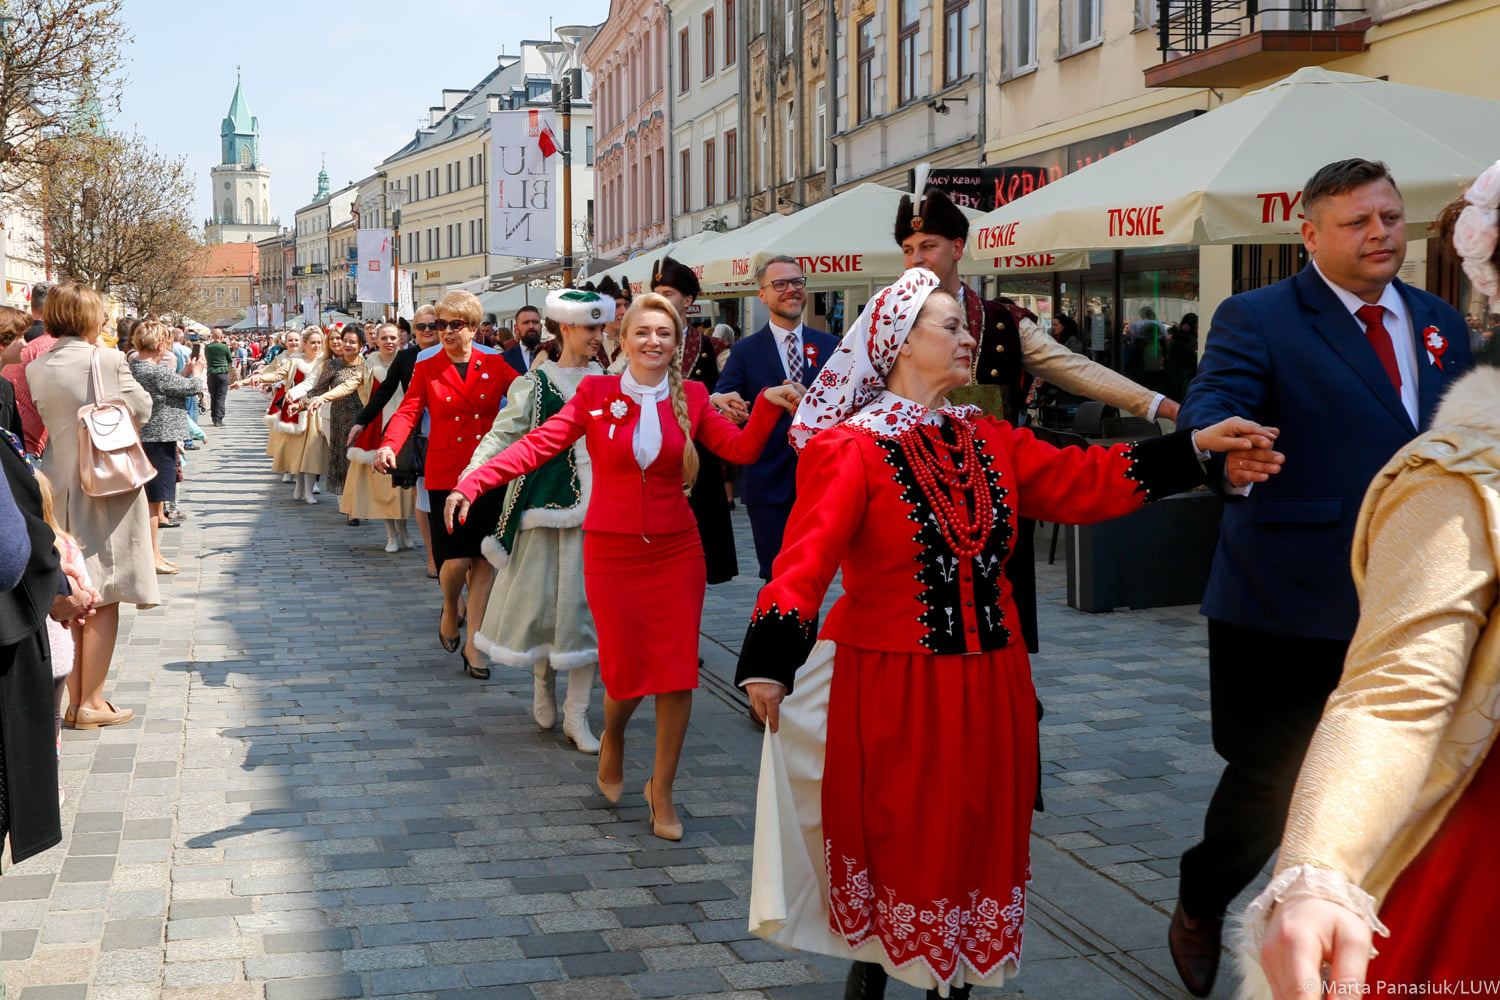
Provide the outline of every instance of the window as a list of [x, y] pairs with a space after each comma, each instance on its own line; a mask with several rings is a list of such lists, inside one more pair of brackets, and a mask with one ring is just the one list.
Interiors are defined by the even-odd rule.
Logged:
[[738, 163], [737, 130], [730, 130], [724, 134], [725, 158], [725, 199], [731, 201], [738, 198]]
[[237, 286], [231, 288], [231, 300], [234, 304], [240, 302], [240, 295], [241, 289]]
[[715, 167], [716, 167], [715, 148], [715, 141], [711, 139], [704, 142], [704, 202], [706, 207], [716, 203]]
[[813, 146], [811, 157], [814, 169], [821, 170], [825, 169], [826, 159], [825, 149], [827, 142], [827, 113], [826, 84], [819, 84], [815, 90], [816, 100], [814, 115], [814, 124], [812, 140]]
[[899, 103], [904, 105], [916, 99], [918, 86], [918, 64], [917, 47], [920, 24], [920, 9], [918, 0], [899, 0], [898, 14], [899, 18], [897, 39]]
[[1100, 0], [1063, 0], [1060, 27], [1060, 55], [1071, 54], [1100, 42]]
[[757, 6], [757, 20], [759, 33], [764, 34], [767, 29], [767, 9], [771, 0], [756, 0]]
[[585, 126], [585, 165], [589, 166], [593, 166], [595, 162], [595, 131], [594, 126]]
[[795, 179], [796, 173], [795, 139], [796, 135], [796, 123], [793, 102], [788, 102], [786, 106], [785, 123], [785, 179], [789, 181]]
[[474, 158], [472, 155], [467, 158], [467, 186], [473, 186], [475, 182]]
[[679, 93], [687, 93], [690, 87], [690, 41], [688, 29], [683, 29], [679, 35]]
[[794, 51], [796, 20], [796, 13], [798, 0], [785, 0], [785, 33], [783, 39], [784, 43], [783, 50], [788, 55]]
[[1014, 76], [1035, 69], [1037, 63], [1036, 0], [1002, 0], [1002, 23], [1001, 60], [1002, 76]]
[[857, 53], [857, 108], [856, 121], [861, 122], [871, 118], [874, 114], [875, 97], [873, 64], [875, 49], [874, 15], [860, 21], [857, 27], [858, 48]]
[[691, 210], [691, 163], [689, 150], [683, 150], [680, 154], [680, 162], [681, 196], [680, 207], [681, 211], [685, 213]]
[[704, 13], [702, 17], [703, 39], [702, 43], [703, 53], [703, 75], [705, 79], [713, 75], [715, 64], [714, 10], [710, 9]]
[[736, 51], [737, 41], [736, 8], [736, 0], [724, 0], [724, 50], [723, 65], [727, 67], [735, 64], [737, 55]]
[[431, 260], [434, 256], [434, 229], [428, 228], [426, 231], [426, 259]]
[[222, 304], [224, 297], [224, 288], [218, 285], [215, 289], [215, 299], [216, 303]]
[[973, 58], [971, 43], [974, 15], [969, 0], [945, 0], [944, 7], [943, 49], [944, 55], [944, 86], [951, 85], [972, 72]]

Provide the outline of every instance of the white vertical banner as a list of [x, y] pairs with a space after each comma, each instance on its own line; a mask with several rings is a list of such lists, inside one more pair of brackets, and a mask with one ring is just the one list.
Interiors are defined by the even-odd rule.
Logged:
[[273, 303], [269, 305], [270, 313], [270, 325], [273, 327], [279, 327], [283, 325], [284, 321], [284, 307], [282, 303]]
[[388, 229], [358, 229], [356, 240], [358, 256], [357, 263], [357, 299], [366, 303], [388, 303], [392, 301], [391, 267], [392, 263], [392, 231]]
[[302, 315], [306, 324], [311, 325], [315, 325], [319, 323], [319, 315], [318, 300], [312, 296], [304, 296], [302, 300]]
[[398, 271], [398, 292], [397, 315], [410, 321], [414, 318], [415, 309], [414, 302], [413, 271], [403, 268]]
[[256, 325], [263, 327], [269, 325], [269, 305], [265, 304], [256, 305]]
[[547, 259], [557, 256], [556, 215], [560, 191], [554, 181], [554, 167], [562, 161], [553, 156], [562, 148], [556, 132], [555, 116], [551, 110], [534, 109], [492, 112], [491, 126], [489, 254]]

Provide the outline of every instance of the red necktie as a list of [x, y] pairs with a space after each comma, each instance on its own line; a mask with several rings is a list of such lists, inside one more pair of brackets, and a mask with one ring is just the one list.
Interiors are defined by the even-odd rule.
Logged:
[[1365, 325], [1366, 336], [1383, 365], [1388, 376], [1399, 394], [1403, 384], [1390, 335], [1383, 323], [1384, 308], [1375, 304], [1367, 304], [1357, 310], [1356, 315]]

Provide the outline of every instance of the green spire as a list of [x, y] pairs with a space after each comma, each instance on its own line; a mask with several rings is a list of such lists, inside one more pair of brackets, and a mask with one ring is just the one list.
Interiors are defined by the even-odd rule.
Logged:
[[326, 157], [322, 163], [322, 167], [318, 176], [318, 188], [314, 200], [320, 200], [329, 196], [330, 192], [329, 178], [326, 169]]
[[255, 135], [258, 131], [258, 122], [250, 115], [247, 103], [244, 97], [240, 78], [237, 71], [236, 87], [227, 117], [222, 121], [221, 136], [240, 135]]
[[70, 134], [100, 137], [108, 134], [107, 124], [102, 106], [98, 98], [96, 89], [92, 81], [86, 81], [78, 97], [69, 127]]

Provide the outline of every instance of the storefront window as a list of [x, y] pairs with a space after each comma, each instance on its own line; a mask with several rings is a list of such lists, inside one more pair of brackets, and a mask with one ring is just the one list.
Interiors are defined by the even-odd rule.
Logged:
[[1132, 271], [1130, 265], [1142, 262], [1127, 256], [1121, 282], [1123, 322], [1120, 333], [1122, 340], [1118, 370], [1136, 382], [1176, 400], [1181, 400], [1197, 368], [1199, 334], [1200, 330], [1198, 276], [1197, 266]]

